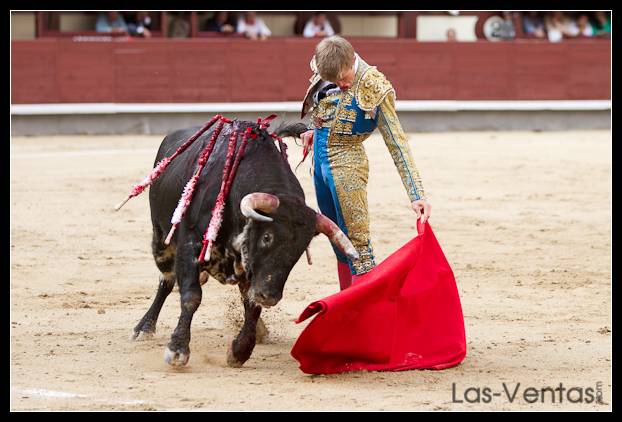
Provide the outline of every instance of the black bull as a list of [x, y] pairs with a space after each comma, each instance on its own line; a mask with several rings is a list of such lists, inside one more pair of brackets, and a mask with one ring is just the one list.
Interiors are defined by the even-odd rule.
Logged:
[[[208, 142], [214, 127], [202, 135], [182, 155], [172, 162], [166, 170], [150, 187], [149, 197], [153, 230], [152, 249], [156, 264], [161, 273], [157, 294], [150, 308], [134, 329], [133, 339], [149, 337], [155, 332], [156, 322], [163, 303], [177, 282], [181, 298], [181, 313], [177, 325], [165, 350], [165, 361], [174, 366], [185, 365], [189, 358], [190, 327], [192, 318], [202, 299], [201, 285], [207, 281], [208, 274], [223, 284], [238, 284], [244, 307], [244, 324], [228, 350], [227, 363], [237, 368], [249, 359], [263, 324], [258, 322], [262, 308], [275, 305], [282, 297], [284, 285], [290, 272], [315, 235], [323, 232], [339, 247], [354, 258], [356, 253], [343, 233], [325, 217], [318, 214], [306, 205], [302, 187], [266, 130], [253, 123], [238, 120], [224, 126], [197, 184], [194, 197], [169, 246], [163, 243], [171, 227], [170, 221], [184, 187], [194, 172], [197, 158]], [[234, 126], [242, 133], [249, 125], [258, 134], [257, 138], [249, 141], [226, 200], [222, 223], [208, 262], [198, 262], [203, 233], [207, 227], [220, 189], [228, 144]], [[158, 151], [154, 165], [163, 158], [170, 155], [199, 128], [194, 127], [175, 131], [165, 137]], [[278, 134], [298, 136], [305, 129], [304, 125], [296, 124], [279, 129]]]

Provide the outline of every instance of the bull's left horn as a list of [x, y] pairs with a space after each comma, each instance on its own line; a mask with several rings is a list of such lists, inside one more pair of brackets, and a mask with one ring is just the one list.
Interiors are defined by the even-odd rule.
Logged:
[[240, 203], [240, 208], [243, 215], [248, 218], [251, 218], [258, 221], [273, 222], [272, 218], [260, 214], [255, 210], [259, 210], [266, 213], [270, 213], [277, 209], [279, 205], [279, 200], [277, 196], [271, 194], [258, 192], [246, 194]]
[[358, 259], [359, 255], [349, 239], [334, 222], [327, 217], [319, 213], [316, 213], [316, 230], [321, 233], [325, 234], [335, 246], [336, 246], [351, 259]]

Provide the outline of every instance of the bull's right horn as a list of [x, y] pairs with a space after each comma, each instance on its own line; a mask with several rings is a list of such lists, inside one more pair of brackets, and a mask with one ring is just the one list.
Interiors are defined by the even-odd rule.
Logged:
[[351, 259], [358, 259], [359, 255], [349, 239], [334, 222], [327, 217], [319, 213], [316, 213], [316, 230], [321, 233], [327, 236], [334, 245], [336, 246]]
[[256, 192], [245, 195], [240, 203], [240, 207], [242, 214], [246, 217], [259, 221], [272, 222], [272, 218], [260, 214], [255, 210], [259, 210], [266, 213], [270, 213], [277, 209], [279, 205], [279, 200], [277, 196], [271, 194], [259, 192]]

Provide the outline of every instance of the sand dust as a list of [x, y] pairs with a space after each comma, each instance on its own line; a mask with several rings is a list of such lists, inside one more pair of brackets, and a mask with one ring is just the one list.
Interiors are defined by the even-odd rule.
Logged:
[[[226, 367], [226, 350], [243, 315], [237, 288], [209, 281], [204, 287], [203, 301], [193, 320], [190, 363], [179, 371], [165, 365], [162, 352], [178, 320], [179, 295], [175, 291], [163, 307], [154, 339], [141, 342], [129, 341], [131, 330], [146, 311], [157, 288], [158, 273], [150, 251], [151, 232], [147, 193], [133, 199], [117, 214], [112, 209], [150, 169], [162, 136], [14, 137], [11, 141], [11, 230], [11, 410], [83, 410], [94, 409], [141, 410], [153, 409], [253, 410], [542, 409], [611, 409], [611, 135], [609, 131], [575, 131], [571, 132], [467, 132], [411, 135], [414, 155], [433, 206], [431, 225], [454, 271], [464, 310], [468, 347], [467, 357], [460, 366], [442, 371], [418, 371], [311, 376], [302, 373], [289, 352], [303, 326], [292, 322], [308, 303], [338, 290], [334, 258], [327, 239], [318, 237], [310, 244], [314, 265], [308, 266], [304, 254], [293, 270], [280, 303], [262, 315], [271, 333], [268, 344], [258, 344], [251, 359], [240, 370]], [[370, 161], [369, 201], [376, 255], [381, 260], [415, 236], [415, 218], [389, 154], [378, 134], [365, 142]], [[568, 396], [529, 404], [520, 396], [526, 388], [558, 387], [561, 382], [564, 388], [600, 388], [604, 404], [568, 402]], [[511, 393], [520, 382], [518, 397], [512, 403], [502, 394], [489, 402], [471, 403], [486, 387], [503, 394], [503, 382]], [[316, 204], [306, 162], [297, 171], [311, 207]], [[297, 163], [302, 155], [289, 139], [290, 163]], [[580, 394], [575, 390], [570, 399], [577, 400]]]

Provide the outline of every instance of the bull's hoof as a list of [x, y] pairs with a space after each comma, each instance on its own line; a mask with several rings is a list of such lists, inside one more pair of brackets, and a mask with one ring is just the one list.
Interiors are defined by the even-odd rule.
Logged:
[[185, 352], [179, 350], [175, 351], [170, 350], [169, 347], [165, 347], [164, 358], [165, 362], [172, 366], [177, 367], [185, 366], [188, 362], [190, 353], [189, 350]]
[[230, 344], [227, 353], [227, 365], [230, 367], [235, 368], [239, 368], [243, 366], [244, 362], [240, 361], [235, 357], [233, 353], [232, 344]]
[[130, 340], [137, 341], [142, 341], [154, 339], [153, 338], [156, 330], [152, 331], [133, 330], [131, 335], [130, 336]]
[[257, 322], [256, 329], [256, 343], [263, 344], [267, 343], [267, 337], [268, 339], [269, 332], [263, 321], [260, 316]]

